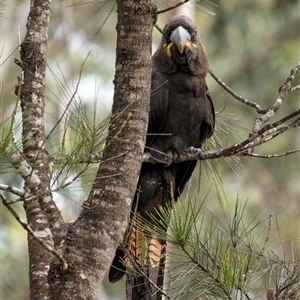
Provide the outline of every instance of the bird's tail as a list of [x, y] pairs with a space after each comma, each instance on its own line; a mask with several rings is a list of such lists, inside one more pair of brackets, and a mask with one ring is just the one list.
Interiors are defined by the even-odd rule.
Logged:
[[163, 295], [163, 284], [165, 267], [166, 247], [166, 242], [154, 236], [149, 236], [144, 229], [144, 224], [138, 214], [135, 222], [135, 226], [132, 226], [132, 232], [129, 243], [128, 260], [130, 261], [131, 267], [127, 268], [126, 281], [126, 300], [161, 300]]
[[125, 252], [124, 250], [118, 248], [116, 251], [115, 256], [111, 265], [108, 276], [109, 282], [114, 283], [122, 279], [122, 278], [125, 274], [126, 270], [125, 261], [126, 257]]
[[126, 273], [126, 300], [161, 300], [163, 295], [163, 287], [165, 267], [166, 249], [166, 242], [151, 234], [145, 230], [145, 224], [138, 212], [131, 221], [130, 227], [130, 231], [126, 250], [117, 249], [116, 254], [108, 275], [109, 281], [113, 283], [120, 280]]

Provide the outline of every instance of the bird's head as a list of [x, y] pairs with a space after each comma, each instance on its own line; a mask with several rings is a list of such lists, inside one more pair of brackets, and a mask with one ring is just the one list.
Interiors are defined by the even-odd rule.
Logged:
[[157, 50], [153, 56], [153, 63], [158, 70], [163, 73], [171, 74], [179, 70], [192, 73], [193, 75], [205, 76], [209, 68], [206, 54], [197, 31], [197, 27], [189, 17], [182, 15], [177, 15], [171, 18], [165, 26], [163, 30], [161, 43]]

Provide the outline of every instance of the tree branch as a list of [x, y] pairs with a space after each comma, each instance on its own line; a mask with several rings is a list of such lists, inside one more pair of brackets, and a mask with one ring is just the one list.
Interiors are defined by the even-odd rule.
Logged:
[[[76, 95], [78, 91], [79, 85], [81, 81], [82, 71], [85, 64], [91, 52], [91, 50], [87, 55], [82, 64], [81, 65], [79, 72], [79, 77], [77, 82], [73, 93], [69, 101], [66, 105], [66, 107], [62, 113], [60, 117], [56, 123], [52, 128], [48, 134], [45, 138], [44, 143], [47, 141], [54, 131], [56, 127], [60, 124], [68, 110]], [[43, 143], [42, 147], [44, 145]]]
[[24, 196], [25, 193], [23, 189], [19, 189], [15, 187], [4, 184], [0, 184], [0, 190], [7, 191], [5, 192], [10, 192], [20, 197]]
[[[11, 145], [10, 144], [9, 149], [12, 153], [12, 154], [9, 159], [10, 163], [19, 171], [19, 173], [24, 180], [26, 183], [27, 181], [28, 186], [36, 188], [39, 192], [38, 191], [36, 195], [35, 193], [35, 198], [37, 195], [42, 196], [43, 194], [43, 200], [46, 204], [48, 200], [49, 200], [47, 195], [45, 195], [45, 191], [47, 187], [45, 186], [43, 180], [39, 177], [39, 173], [31, 167], [31, 166], [27, 161], [16, 148]], [[20, 194], [19, 196], [24, 196], [24, 192], [23, 195]]]
[[240, 155], [246, 156], [250, 156], [256, 158], [265, 158], [267, 159], [280, 157], [285, 156], [299, 152], [300, 152], [300, 148], [296, 149], [288, 151], [282, 153], [272, 154], [263, 154], [249, 153], [245, 152]]
[[27, 223], [23, 222], [18, 214], [11, 206], [9, 202], [3, 194], [4, 193], [0, 192], [0, 197], [5, 207], [9, 210], [12, 215], [23, 228], [41, 245], [49, 252], [55, 256], [61, 263], [64, 270], [66, 270], [68, 266], [63, 256], [56, 251], [41, 238], [50, 237], [51, 240], [52, 238], [52, 234], [49, 228], [45, 228], [44, 230], [34, 232]]
[[[34, 173], [32, 179], [30, 173], [27, 174], [27, 179], [23, 177], [25, 181], [25, 192], [34, 193], [37, 191], [40, 196], [35, 203], [24, 202], [24, 207], [26, 212], [28, 224], [30, 219], [34, 214], [30, 209], [35, 210], [39, 208], [42, 214], [44, 214], [51, 228], [58, 228], [63, 221], [60, 213], [50, 191], [51, 171], [50, 166], [51, 157], [44, 147], [45, 139], [45, 124], [44, 115], [45, 99], [44, 94], [46, 69], [48, 30], [50, 18], [50, 12], [51, 0], [44, 1], [38, 0], [30, 1], [30, 9], [26, 27], [27, 28], [26, 35], [21, 45], [20, 55], [24, 74], [24, 80], [21, 88], [20, 101], [22, 112], [22, 141], [23, 157], [19, 162], [24, 165], [20, 167], [29, 169]], [[13, 164], [18, 170], [18, 158]], [[34, 183], [34, 178], [38, 178], [39, 186]], [[27, 208], [27, 203], [31, 205]], [[30, 167], [25, 167], [25, 164]], [[30, 182], [32, 184], [27, 186]]]
[[293, 92], [297, 90], [300, 90], [300, 85], [298, 85], [296, 86], [291, 88], [290, 92]]
[[159, 11], [157, 11], [157, 15], [160, 14], [167, 12], [181, 6], [190, 1], [191, 0], [183, 0], [174, 5], [167, 8], [163, 9]]
[[279, 95], [273, 105], [269, 107], [265, 113], [265, 114], [258, 118], [256, 118], [254, 124], [253, 129], [253, 133], [256, 134], [260, 128], [262, 124], [263, 124], [270, 120], [276, 113], [277, 112], [286, 96], [291, 92], [291, 84], [294, 79], [296, 74], [299, 72], [300, 68], [300, 63], [299, 63], [291, 70], [290, 75], [285, 82], [279, 89]]
[[244, 98], [236, 93], [221, 80], [211, 69], [209, 71], [210, 75], [214, 78], [219, 85], [231, 95], [236, 99], [242, 103], [248, 105], [248, 106], [256, 108], [257, 113], [261, 113], [262, 114], [266, 112], [266, 109], [262, 109], [258, 103], [250, 101]]

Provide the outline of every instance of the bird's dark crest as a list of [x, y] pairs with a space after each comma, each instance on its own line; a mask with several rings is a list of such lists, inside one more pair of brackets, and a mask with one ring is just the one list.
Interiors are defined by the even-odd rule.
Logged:
[[[177, 15], [170, 19], [164, 28], [160, 45], [152, 57], [152, 75], [150, 108], [146, 144], [145, 151], [151, 155], [151, 162], [142, 164], [136, 192], [133, 203], [131, 218], [130, 232], [127, 242], [128, 246], [126, 251], [118, 249], [109, 273], [109, 281], [114, 282], [120, 280], [126, 271], [126, 288], [127, 300], [139, 300], [143, 299], [156, 300], [162, 300], [166, 242], [152, 235], [146, 228], [145, 223], [152, 224], [155, 217], [158, 225], [160, 216], [158, 212], [160, 207], [165, 208], [177, 201], [196, 166], [196, 161], [187, 161], [179, 163], [173, 163], [172, 158], [181, 155], [188, 147], [200, 148], [207, 138], [213, 134], [215, 122], [214, 106], [206, 84], [205, 78], [209, 68], [207, 56], [199, 36], [196, 26], [191, 19], [183, 15]], [[141, 259], [141, 248], [145, 246], [144, 239], [148, 249]], [[121, 261], [129, 262], [126, 266]], [[167, 164], [161, 163], [167, 160]]]

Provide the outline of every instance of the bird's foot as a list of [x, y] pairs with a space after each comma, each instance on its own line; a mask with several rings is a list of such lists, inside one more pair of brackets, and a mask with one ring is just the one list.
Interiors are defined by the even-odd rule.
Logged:
[[147, 161], [150, 163], [156, 165], [154, 164], [161, 163], [159, 159], [155, 158], [150, 152], [147, 152]]
[[178, 155], [176, 152], [169, 151], [168, 153], [163, 153], [158, 156], [159, 155], [153, 155], [149, 152], [144, 153], [143, 159], [148, 162], [152, 164], [156, 164], [158, 163], [163, 164], [167, 167], [171, 165], [173, 162], [173, 161], [177, 159]]
[[[144, 153], [144, 157], [146, 160], [148, 162], [154, 165], [159, 164], [157, 163], [162, 164], [169, 164], [170, 159], [168, 154], [166, 157], [166, 155], [159, 157], [157, 157], [153, 155], [149, 152], [145, 152], [147, 153]], [[172, 158], [171, 159], [172, 161]]]
[[170, 166], [173, 162], [173, 161], [177, 159], [178, 155], [176, 152], [172, 152], [170, 150], [167, 154], [166, 159], [166, 167]]
[[202, 149], [198, 148], [190, 147], [187, 149], [187, 154], [195, 156], [199, 158], [200, 159], [202, 158], [203, 154], [203, 153]]

